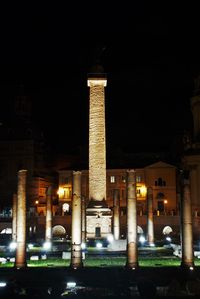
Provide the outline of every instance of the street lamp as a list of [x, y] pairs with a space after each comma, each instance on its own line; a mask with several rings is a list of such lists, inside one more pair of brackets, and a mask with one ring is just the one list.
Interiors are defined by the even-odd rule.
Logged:
[[168, 200], [164, 200], [164, 212], [166, 215], [166, 206], [168, 202]]

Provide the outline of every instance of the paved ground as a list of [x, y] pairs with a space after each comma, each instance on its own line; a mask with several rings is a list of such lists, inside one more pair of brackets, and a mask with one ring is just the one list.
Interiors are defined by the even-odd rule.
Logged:
[[[120, 267], [114, 268], [85, 268], [78, 270], [73, 270], [69, 268], [32, 268], [17, 270], [13, 268], [5, 269], [0, 269], [0, 281], [4, 281], [15, 287], [21, 287], [26, 290], [27, 298], [38, 297], [42, 298], [52, 296], [54, 299], [61, 295], [66, 289], [67, 282], [74, 280], [79, 288], [77, 293], [81, 293], [79, 289], [87, 287], [90, 297], [110, 297], [115, 295], [117, 297], [134, 297], [147, 294], [147, 297], [142, 298], [153, 298], [155, 294], [158, 299], [158, 295], [167, 298], [172, 298], [175, 296], [184, 297], [189, 296], [195, 298], [194, 295], [199, 296], [200, 299], [200, 268], [196, 268], [193, 272], [189, 271], [185, 271], [179, 267], [163, 268], [145, 268], [134, 270], [130, 270]], [[2, 293], [0, 298], [7, 298], [1, 288], [0, 292]], [[82, 298], [83, 294], [81, 295], [76, 295], [76, 297]], [[68, 293], [64, 296], [73, 296]], [[86, 293], [84, 293], [84, 297], [86, 297]], [[48, 289], [50, 294], [48, 294]]]

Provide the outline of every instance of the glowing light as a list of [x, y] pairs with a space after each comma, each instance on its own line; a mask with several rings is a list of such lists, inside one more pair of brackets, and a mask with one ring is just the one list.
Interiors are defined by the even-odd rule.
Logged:
[[102, 248], [102, 243], [98, 242], [96, 245], [96, 246], [98, 249]]
[[143, 184], [140, 188], [140, 193], [142, 197], [145, 197], [147, 193], [147, 187], [144, 185]]
[[76, 282], [72, 282], [71, 280], [71, 282], [67, 282], [67, 288], [72, 288], [76, 287]]
[[82, 243], [81, 246], [82, 249], [86, 249], [86, 244], [84, 243]]
[[31, 249], [33, 248], [33, 244], [29, 243], [31, 244], [28, 244], [28, 248]]
[[35, 202], [36, 205], [40, 203], [39, 202], [37, 199]]
[[166, 237], [166, 240], [170, 242], [171, 242], [171, 238], [170, 237]]
[[65, 192], [64, 189], [65, 188], [59, 187], [58, 192], [57, 190], [57, 195], [58, 193], [59, 197], [63, 197]]
[[194, 267], [190, 266], [189, 270], [190, 269], [192, 272], [194, 269]]
[[168, 200], [164, 200], [164, 204], [167, 204], [168, 202]]
[[146, 241], [144, 236], [140, 236], [139, 238], [139, 242], [143, 243], [142, 244], [146, 242], [144, 241]]
[[0, 287], [4, 287], [8, 284], [6, 282], [0, 281]]
[[114, 238], [112, 234], [109, 234], [107, 237], [108, 242], [112, 243], [114, 240]]
[[6, 228], [2, 230], [1, 233], [2, 234], [12, 234], [12, 228]]
[[51, 242], [47, 241], [43, 244], [43, 248], [46, 250], [50, 250], [51, 248]]
[[15, 250], [17, 246], [17, 242], [11, 242], [9, 245], [9, 249], [11, 250]]

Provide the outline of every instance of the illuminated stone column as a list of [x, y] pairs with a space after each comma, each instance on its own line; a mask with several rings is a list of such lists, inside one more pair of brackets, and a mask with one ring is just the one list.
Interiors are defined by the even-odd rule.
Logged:
[[17, 246], [16, 250], [15, 267], [19, 268], [23, 268], [26, 267], [26, 215], [26, 182], [27, 170], [19, 170], [18, 173], [18, 181], [17, 202]]
[[82, 224], [82, 228], [81, 237], [82, 243], [86, 243], [86, 200], [84, 196], [82, 196], [81, 210]]
[[111, 211], [106, 202], [106, 154], [105, 119], [105, 98], [104, 89], [108, 82], [101, 66], [95, 66], [92, 73], [89, 74], [87, 84], [90, 88], [89, 101], [90, 102], [89, 107], [89, 200], [86, 212], [87, 238], [107, 237], [111, 232]]
[[115, 240], [119, 240], [120, 236], [120, 210], [119, 212], [120, 206], [120, 198], [119, 189], [114, 189], [113, 198], [113, 230], [114, 238]]
[[128, 170], [127, 173], [127, 260], [126, 267], [129, 268], [133, 269], [137, 267], [138, 265], [137, 241], [137, 208], [136, 187], [136, 178], [135, 171], [133, 170]]
[[16, 242], [17, 240], [17, 194], [13, 194], [13, 198], [12, 213], [12, 241]]
[[149, 246], [154, 246], [154, 231], [153, 214], [153, 191], [151, 187], [148, 187], [147, 192], [147, 208], [148, 212], [147, 219], [147, 239]]
[[46, 191], [46, 224], [45, 237], [45, 241], [47, 242], [51, 242], [52, 240], [52, 188], [53, 187], [49, 186]]
[[81, 215], [81, 172], [79, 171], [73, 171], [73, 189], [72, 210], [72, 230], [71, 237], [72, 235], [71, 244], [71, 266], [74, 270], [83, 266], [82, 261], [81, 240]]
[[191, 201], [190, 194], [190, 190], [189, 181], [188, 179], [184, 179], [183, 184], [183, 196], [181, 204], [182, 227], [181, 232], [182, 230], [182, 239], [181, 237], [182, 243], [182, 259], [181, 266], [186, 268], [193, 267], [194, 265], [193, 243], [193, 239], [192, 220]]
[[88, 87], [90, 87], [90, 95], [89, 118], [89, 200], [101, 201], [106, 199], [106, 151], [105, 128], [105, 100], [104, 89], [107, 84], [106, 77], [96, 76], [88, 78]]

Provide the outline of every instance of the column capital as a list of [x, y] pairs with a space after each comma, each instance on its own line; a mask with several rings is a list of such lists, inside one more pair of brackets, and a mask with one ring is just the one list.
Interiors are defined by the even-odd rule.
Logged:
[[17, 173], [24, 173], [22, 172], [27, 173], [27, 170], [25, 169], [21, 169], [17, 171], [19, 172]]
[[127, 169], [126, 172], [129, 173], [136, 173], [135, 169]]
[[81, 175], [83, 173], [80, 171], [73, 171], [73, 175]]

